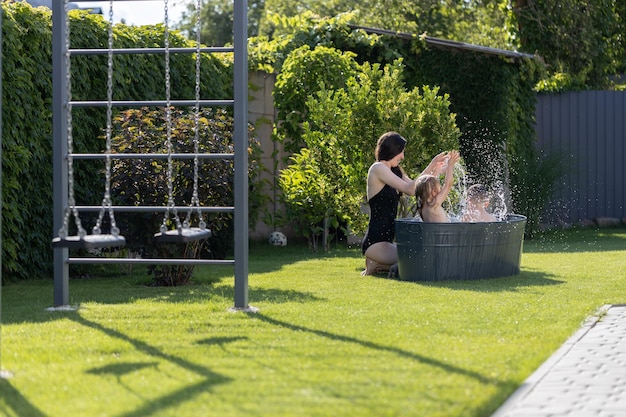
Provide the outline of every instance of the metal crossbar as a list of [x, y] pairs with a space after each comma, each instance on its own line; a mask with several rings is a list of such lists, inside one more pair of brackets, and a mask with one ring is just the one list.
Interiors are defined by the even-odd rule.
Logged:
[[[209, 153], [205, 154], [199, 153], [200, 154], [188, 153], [172, 153], [171, 156], [174, 159], [184, 160], [196, 158], [206, 160], [230, 160], [234, 159], [234, 154], [226, 153]], [[125, 159], [135, 159], [142, 160], [140, 159], [157, 160], [168, 159], [168, 154], [158, 153], [113, 153], [109, 155], [110, 159], [116, 159], [120, 160]], [[101, 154], [82, 153], [78, 154], [74, 153], [71, 155], [75, 159], [91, 160], [98, 159], [106, 159], [107, 155]]]
[[[167, 211], [167, 207], [163, 206], [112, 206], [115, 211], [124, 212], [149, 212], [162, 213]], [[235, 208], [231, 206], [201, 206], [199, 210], [204, 213], [234, 212]], [[80, 212], [96, 212], [100, 210], [102, 206], [80, 206], [78, 205], [74, 207]], [[188, 206], [175, 206], [174, 208], [182, 212], [193, 210], [197, 210], [197, 208]]]
[[[175, 107], [192, 107], [196, 105], [196, 100], [170, 100], [169, 103], [165, 100], [160, 100], [140, 101], [136, 100], [118, 101], [112, 101], [109, 103], [106, 101], [96, 100], [94, 101], [70, 101], [69, 104], [73, 107], [106, 107], [110, 105], [113, 107], [132, 107], [155, 106], [165, 106], [168, 104]], [[234, 105], [234, 100], [200, 100], [200, 105], [205, 106], [230, 106]]]
[[[203, 47], [199, 48], [183, 47], [168, 48], [169, 53], [195, 53], [198, 51], [205, 53], [223, 53], [234, 52], [234, 48], [230, 47]], [[145, 54], [165, 54], [165, 48], [118, 48], [110, 50], [113, 55], [119, 55], [130, 54], [134, 55]], [[70, 55], [103, 55], [108, 53], [109, 49], [97, 48], [85, 48], [81, 49], [70, 49], [69, 51]]]
[[161, 258], [112, 258], [90, 257], [72, 257], [67, 260], [67, 264], [132, 264], [155, 265], [234, 265], [236, 260], [191, 259]]

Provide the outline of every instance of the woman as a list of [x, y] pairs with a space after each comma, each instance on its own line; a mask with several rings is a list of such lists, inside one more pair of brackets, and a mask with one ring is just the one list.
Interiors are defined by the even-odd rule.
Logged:
[[[395, 221], [399, 200], [402, 193], [413, 196], [415, 192], [415, 180], [410, 179], [399, 166], [400, 162], [404, 159], [404, 150], [407, 142], [401, 135], [395, 132], [386, 132], [378, 140], [375, 152], [376, 161], [369, 167], [367, 179], [367, 198], [370, 208], [370, 219], [368, 229], [362, 242], [362, 251], [366, 258], [366, 267], [361, 275], [372, 275], [379, 272], [388, 271], [390, 267], [398, 261], [396, 244], [394, 243], [395, 233]], [[447, 155], [443, 152], [433, 158], [430, 164], [422, 174], [440, 175], [445, 166]]]

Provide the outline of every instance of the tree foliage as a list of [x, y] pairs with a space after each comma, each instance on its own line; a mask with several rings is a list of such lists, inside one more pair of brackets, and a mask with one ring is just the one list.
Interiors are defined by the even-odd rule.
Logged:
[[[200, 31], [200, 39], [202, 44], [213, 46], [219, 46], [232, 45], [234, 40], [233, 34], [234, 26], [234, 2], [231, 0], [200, 0], [200, 21], [198, 26], [198, 18], [197, 9], [198, 4], [195, 0], [186, 3], [186, 9], [182, 14], [180, 21], [176, 26], [179, 30], [183, 31], [190, 39], [196, 39], [196, 35], [199, 27]], [[263, 14], [265, 10], [265, 0], [252, 0], [248, 2], [248, 11], [247, 15], [248, 27], [248, 36], [257, 36], [259, 32], [259, 25]]]
[[[300, 18], [307, 15], [319, 19], [342, 16], [351, 24], [419, 35], [423, 34], [444, 39], [509, 50], [520, 50], [541, 56], [547, 65], [544, 81], [537, 87], [541, 90], [569, 90], [611, 88], [613, 78], [626, 70], [626, 3], [620, 0], [425, 0], [417, 2], [410, 0], [359, 0], [337, 1], [304, 0], [297, 2], [286, 0], [249, 1], [249, 33], [250, 37], [261, 36], [274, 40], [288, 34], [294, 24], [285, 25], [285, 18]], [[203, 20], [202, 39], [204, 43], [220, 45], [232, 38], [232, 2], [228, 0], [203, 0]], [[191, 14], [185, 14], [181, 26], [192, 34], [195, 20]], [[189, 10], [195, 10], [195, 5], [189, 4]]]
[[525, 50], [537, 52], [547, 64], [549, 73], [566, 80], [568, 83], [545, 84], [546, 87], [553, 86], [558, 88], [575, 89], [584, 89], [605, 88], [610, 86], [610, 76], [616, 74], [619, 69], [623, 69], [626, 23], [623, 19], [624, 7], [623, 1], [613, 0], [562, 0], [557, 2], [549, 0], [517, 0], [513, 9], [517, 21], [520, 43]]
[[511, 33], [512, 23], [508, 0], [468, 0], [460, 2], [453, 0], [426, 0], [417, 2], [405, 0], [376, 1], [372, 0], [348, 1], [328, 1], [311, 0], [294, 3], [286, 0], [266, 0], [265, 15], [261, 20], [259, 34], [273, 37], [280, 33], [271, 16], [276, 15], [293, 17], [306, 13], [312, 14], [319, 18], [326, 18], [349, 13], [351, 24], [417, 34], [426, 33], [431, 36], [460, 41], [478, 43], [482, 45], [496, 47], [511, 47], [515, 43]]

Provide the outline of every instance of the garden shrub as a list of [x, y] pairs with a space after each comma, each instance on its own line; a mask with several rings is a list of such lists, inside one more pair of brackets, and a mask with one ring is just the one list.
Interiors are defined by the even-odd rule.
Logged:
[[[342, 53], [353, 52], [355, 62], [388, 65], [402, 57], [406, 90], [426, 86], [448, 99], [450, 111], [456, 115], [456, 122], [460, 132], [459, 145], [471, 181], [502, 185], [510, 191], [512, 203], [518, 204], [523, 197], [522, 187], [528, 183], [522, 176], [533, 175], [522, 165], [535, 157], [535, 138], [534, 123], [536, 98], [534, 88], [542, 73], [542, 64], [536, 58], [510, 58], [457, 49], [435, 48], [427, 45], [425, 37], [415, 36], [411, 38], [367, 33], [361, 29], [352, 29], [349, 24], [350, 18], [348, 14], [329, 18], [316, 18], [308, 14], [297, 18], [283, 18], [273, 22], [275, 30], [273, 39], [251, 38], [251, 63], [265, 69], [271, 65], [274, 72], [283, 76], [284, 66], [291, 52], [305, 45], [318, 45], [339, 49]], [[279, 126], [286, 121], [279, 117], [275, 124]], [[276, 107], [281, 106], [280, 96], [276, 96]], [[493, 161], [500, 165], [493, 170]]]
[[[227, 211], [202, 215], [213, 235], [205, 242], [191, 242], [187, 244], [164, 244], [155, 242], [153, 235], [158, 232], [164, 217], [164, 213], [121, 213], [116, 216], [116, 221], [127, 241], [126, 248], [149, 258], [200, 256], [222, 260], [233, 251], [233, 215]], [[111, 189], [116, 205], [139, 206], [167, 206], [169, 202], [168, 177], [168, 160], [142, 160], [115, 159], [112, 165]], [[114, 118], [112, 148], [115, 153], [167, 153], [165, 109], [153, 109], [143, 108], [124, 111]], [[202, 206], [234, 207], [234, 159], [198, 159], [198, 198]], [[234, 119], [226, 110], [203, 108], [199, 114], [199, 153], [233, 153], [233, 135]], [[173, 188], [174, 205], [190, 207], [188, 211], [177, 212], [182, 222], [190, 214], [191, 227], [198, 224], [197, 211], [193, 210], [192, 200], [194, 185], [194, 160], [173, 160], [171, 176]], [[171, 109], [171, 137], [173, 153], [194, 153], [195, 114], [191, 109]], [[249, 124], [249, 201], [253, 214], [262, 202], [263, 195], [258, 182], [260, 147], [253, 135], [253, 126]], [[158, 266], [150, 268], [157, 285], [177, 285], [187, 282], [194, 266]], [[252, 226], [256, 221], [254, 213], [249, 219]], [[171, 229], [173, 216], [168, 221]]]
[[281, 72], [277, 75], [273, 94], [278, 119], [282, 121], [277, 128], [280, 138], [286, 141], [285, 150], [294, 152], [304, 145], [301, 139], [302, 133], [302, 124], [307, 118], [306, 99], [322, 88], [333, 89], [340, 89], [345, 87], [346, 83], [356, 72], [356, 62], [352, 53], [344, 53], [334, 48], [319, 46], [312, 49], [307, 44], [290, 53], [284, 63]]
[[336, 199], [335, 192], [337, 187], [328, 176], [321, 172], [319, 165], [320, 160], [312, 155], [311, 150], [305, 148], [291, 157], [291, 164], [280, 172], [279, 185], [283, 192], [282, 201], [285, 206], [287, 216], [297, 235], [306, 237], [311, 249], [317, 250], [320, 236], [323, 232], [323, 224], [333, 207], [333, 203]]

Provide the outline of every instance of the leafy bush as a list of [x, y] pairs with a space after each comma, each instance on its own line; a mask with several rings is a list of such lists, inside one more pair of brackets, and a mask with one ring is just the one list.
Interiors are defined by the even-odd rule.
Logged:
[[[173, 205], [190, 207], [186, 213], [178, 213], [181, 221], [188, 218], [192, 227], [199, 222], [197, 211], [193, 210], [194, 174], [194, 160], [172, 160], [172, 173], [168, 173], [168, 160], [141, 160], [115, 159], [112, 165], [111, 188], [116, 204], [132, 206], [167, 206], [169, 197], [168, 178], [170, 174], [172, 182]], [[153, 236], [159, 230], [165, 214], [147, 213], [121, 213], [115, 217], [130, 250], [144, 254], [149, 258], [184, 257], [197, 257], [201, 255], [222, 260], [233, 248], [233, 238], [232, 213], [217, 213], [203, 216], [212, 234], [203, 248], [199, 242], [192, 242], [185, 245], [155, 243]], [[112, 150], [116, 153], [167, 153], [165, 109], [152, 110], [144, 108], [124, 111], [113, 120]], [[201, 206], [230, 207], [234, 205], [233, 195], [234, 163], [233, 159], [198, 159], [197, 196]], [[223, 109], [214, 110], [205, 108], [199, 113], [199, 153], [233, 153], [233, 118]], [[173, 153], [194, 153], [195, 115], [192, 111], [174, 108], [171, 112], [171, 140]], [[260, 185], [256, 180], [259, 170], [260, 146], [253, 136], [253, 127], [249, 125], [249, 162], [248, 169], [251, 211], [250, 223], [254, 225], [256, 209], [262, 202], [263, 194], [259, 189]], [[159, 266], [151, 267], [156, 285], [176, 285], [187, 282], [194, 266]], [[174, 217], [170, 216], [167, 222], [171, 225]]]
[[[536, 101], [534, 87], [544, 72], [542, 63], [536, 59], [522, 58], [512, 59], [465, 50], [430, 47], [424, 37], [417, 36], [410, 38], [389, 35], [378, 35], [351, 28], [349, 14], [321, 19], [307, 14], [297, 17], [276, 19], [272, 23], [276, 29], [273, 39], [255, 38], [250, 40], [251, 64], [267, 70], [268, 66], [282, 77], [286, 77], [285, 64], [291, 53], [304, 45], [313, 48], [318, 45], [356, 54], [353, 59], [360, 64], [368, 62], [372, 65], [392, 65], [401, 57], [406, 89], [422, 88], [426, 96], [426, 86], [449, 103], [449, 111], [456, 115], [456, 123], [460, 132], [459, 147], [469, 175], [473, 180], [488, 183], [495, 181], [512, 190], [513, 199], [523, 198], [519, 190], [528, 182], [518, 176], [525, 172], [523, 167], [518, 170], [516, 165], [533, 157], [535, 140], [534, 122]], [[388, 125], [377, 124], [380, 120], [363, 118], [360, 122], [371, 128], [365, 137], [374, 138], [385, 130], [389, 130]], [[498, 153], [496, 158], [501, 165], [496, 172], [491, 171], [492, 149]], [[391, 127], [401, 132], [413, 146], [412, 135], [400, 130], [401, 122]], [[278, 116], [277, 126], [292, 121]], [[281, 96], [275, 96], [277, 107], [282, 106]], [[485, 130], [492, 132], [487, 136], [474, 134]], [[290, 116], [289, 107], [285, 106], [285, 114]], [[413, 155], [413, 150], [408, 150], [407, 159]], [[314, 92], [317, 88], [317, 84], [311, 84]], [[346, 108], [346, 112], [354, 111]]]
[[286, 141], [285, 150], [293, 152], [299, 150], [302, 145], [302, 124], [307, 118], [307, 111], [306, 104], [307, 98], [322, 88], [332, 89], [332, 90], [344, 88], [347, 82], [356, 72], [356, 62], [352, 53], [343, 53], [337, 49], [320, 46], [311, 49], [307, 44], [291, 52], [286, 59], [281, 72], [277, 75], [273, 93], [278, 119], [282, 121], [277, 127], [280, 138]]
[[[297, 234], [306, 237], [312, 250], [317, 250], [319, 238], [323, 231], [324, 222], [331, 214], [336, 198], [335, 194], [336, 186], [328, 176], [321, 172], [318, 158], [314, 157], [309, 149], [305, 148], [292, 156], [290, 166], [281, 171], [279, 179], [279, 186], [283, 190], [282, 201], [286, 209], [286, 215]], [[323, 242], [325, 246], [328, 242]]]

